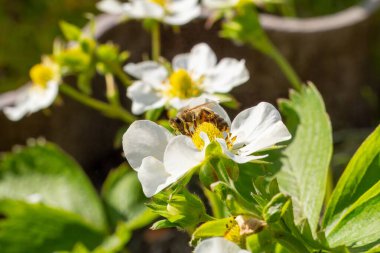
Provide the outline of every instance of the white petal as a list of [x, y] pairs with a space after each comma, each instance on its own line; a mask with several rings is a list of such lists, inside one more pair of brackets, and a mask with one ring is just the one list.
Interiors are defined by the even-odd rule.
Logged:
[[59, 83], [56, 81], [52, 81], [48, 83], [46, 88], [42, 88], [38, 86], [27, 85], [28, 88], [23, 89], [22, 93], [20, 93], [14, 102], [14, 105], [5, 107], [3, 109], [4, 113], [10, 120], [15, 121], [19, 120], [26, 115], [32, 113], [36, 112], [49, 106], [53, 103], [58, 93], [58, 89]]
[[109, 14], [118, 15], [123, 13], [123, 4], [116, 0], [102, 0], [96, 4], [96, 7], [101, 11]]
[[16, 103], [16, 101], [24, 101], [27, 94], [27, 90], [30, 88], [31, 84], [29, 83], [25, 85], [24, 85], [19, 88], [15, 90], [10, 91], [3, 93], [0, 94], [0, 110], [1, 110], [6, 107]]
[[168, 24], [173, 25], [183, 25], [190, 22], [191, 21], [196, 18], [201, 14], [201, 10], [200, 6], [192, 6], [193, 7], [189, 7], [187, 10], [180, 12], [174, 13], [171, 15], [166, 16], [163, 21]]
[[202, 2], [204, 6], [205, 6], [210, 9], [218, 9], [229, 8], [234, 6], [238, 4], [239, 0], [203, 0]]
[[161, 19], [164, 15], [164, 10], [160, 5], [156, 4], [152, 1], [148, 0], [131, 0], [130, 2], [125, 4], [124, 7], [124, 12], [127, 16], [138, 19], [142, 18], [146, 18]]
[[189, 9], [193, 8], [198, 5], [198, 0], [174, 0], [170, 2], [169, 2], [167, 6], [167, 10], [171, 13], [175, 13], [188, 11]]
[[8, 107], [5, 107], [3, 110], [4, 113], [7, 118], [12, 121], [17, 121], [21, 119], [26, 115], [29, 113], [29, 101], [27, 100], [23, 101], [25, 102], [20, 102], [16, 105]]
[[138, 173], [138, 178], [142, 186], [144, 194], [148, 197], [151, 197], [165, 188], [175, 181], [166, 171], [164, 166], [162, 162], [153, 157], [150, 156], [143, 159], [140, 167], [137, 171]]
[[56, 98], [58, 94], [59, 82], [57, 81], [50, 81], [49, 83], [48, 81], [46, 88], [42, 89], [33, 89], [32, 95], [33, 97], [33, 102], [34, 102], [30, 112], [32, 113], [40, 110], [44, 108], [46, 108], [52, 104]]
[[132, 100], [132, 113], [137, 115], [141, 114], [145, 111], [162, 107], [167, 100], [160, 95], [162, 94], [158, 92], [153, 88], [147, 82], [135, 81], [127, 90], [127, 97]]
[[173, 69], [175, 70], [179, 68], [183, 68], [188, 70], [194, 78], [199, 78], [207, 72], [207, 71], [215, 66], [217, 60], [215, 54], [209, 46], [205, 43], [201, 43], [194, 46], [189, 54], [181, 54], [173, 58]]
[[174, 71], [180, 69], [188, 69], [188, 67], [189, 53], [182, 53], [184, 54], [179, 54], [175, 56], [172, 60], [172, 66]]
[[182, 109], [186, 109], [195, 107], [200, 105], [204, 105], [206, 107], [210, 109], [220, 116], [225, 120], [228, 125], [231, 125], [231, 122], [229, 117], [226, 111], [219, 105], [217, 101], [207, 98], [207, 95], [204, 95], [199, 97], [190, 99], [187, 105]]
[[174, 137], [170, 140], [166, 148], [164, 156], [164, 163], [166, 171], [172, 175], [178, 178], [182, 176], [199, 164], [203, 161], [204, 157], [204, 152], [197, 149], [193, 143], [190, 137], [182, 135]]
[[234, 153], [229, 150], [226, 143], [224, 139], [218, 139], [220, 138], [216, 139], [218, 141], [222, 148], [223, 153], [232, 160], [240, 164], [246, 163], [254, 160], [258, 160], [267, 157], [267, 155], [257, 156], [255, 156], [247, 154], [241, 154], [237, 153], [237, 154]]
[[215, 92], [228, 93], [231, 89], [244, 83], [249, 80], [249, 73], [245, 65], [245, 61], [243, 60], [239, 61], [235, 59], [231, 58], [223, 58], [217, 65], [214, 69], [207, 73], [203, 84], [207, 92], [213, 93]]
[[195, 248], [194, 253], [249, 253], [249, 251], [243, 250], [237, 245], [234, 243], [223, 238], [219, 237], [215, 237], [213, 238], [207, 239], [203, 241]]
[[126, 132], [123, 136], [123, 147], [124, 153], [129, 163], [133, 169], [137, 170], [141, 166], [142, 160], [146, 157], [151, 156], [159, 160], [159, 161], [163, 161], [164, 153], [169, 140], [172, 136], [170, 132], [166, 129], [162, 127], [151, 121], [145, 120], [139, 120], [132, 123]]
[[150, 77], [158, 79], [159, 82], [163, 81], [167, 78], [168, 74], [166, 69], [165, 68], [165, 67], [158, 63], [153, 61], [143, 61], [145, 62], [135, 63], [130, 63], [124, 66], [124, 70], [129, 74], [136, 78], [141, 79], [145, 76], [150, 76]]
[[180, 110], [188, 105], [190, 100], [192, 99], [181, 99], [177, 97], [176, 97], [169, 99], [169, 105], [177, 110]]
[[279, 142], [285, 141], [290, 139], [291, 135], [286, 127], [281, 120], [280, 114], [274, 106], [263, 101], [256, 106], [245, 110], [238, 114], [232, 123], [231, 130], [232, 135], [237, 137], [234, 146], [239, 147], [240, 152], [246, 154], [250, 154], [272, 146]]

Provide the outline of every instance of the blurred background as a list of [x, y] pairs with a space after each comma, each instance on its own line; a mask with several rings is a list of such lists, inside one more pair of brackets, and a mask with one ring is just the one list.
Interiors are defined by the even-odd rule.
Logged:
[[29, 80], [28, 71], [35, 63], [39, 61], [42, 54], [51, 52], [52, 46], [52, 41], [61, 33], [57, 22], [64, 20], [81, 26], [85, 24], [86, 20], [84, 16], [86, 12], [92, 13], [96, 10], [94, 1], [90, 0], [67, 0], [63, 1], [59, 0], [24, 0], [20, 1], [4, 0], [0, 0], [0, 28], [2, 35], [0, 38], [0, 93], [12, 89], [23, 84]]
[[[313, 81], [324, 97], [334, 130], [334, 151], [333, 164], [335, 181], [359, 145], [380, 121], [380, 5], [378, 0], [359, 1], [355, 0], [290, 0], [293, 4], [280, 8], [274, 4], [260, 7], [263, 13], [261, 17], [263, 25], [273, 42], [290, 62], [303, 81]], [[10, 151], [15, 145], [24, 145], [28, 138], [42, 136], [56, 143], [76, 159], [82, 165], [97, 188], [101, 185], [110, 169], [116, 166], [122, 161], [121, 150], [114, 148], [114, 136], [123, 125], [107, 118], [66, 98], [62, 98], [59, 105], [32, 115], [18, 122], [11, 122], [0, 114], [0, 152]], [[29, 80], [28, 72], [31, 66], [40, 61], [40, 55], [51, 52], [53, 39], [60, 35], [58, 23], [61, 19], [80, 26], [86, 25], [85, 13], [97, 13], [94, 0], [0, 0], [0, 93], [19, 87]], [[228, 56], [246, 60], [252, 79], [246, 84], [234, 90], [233, 93], [241, 103], [241, 109], [254, 105], [263, 100], [275, 103], [278, 98], [288, 97], [289, 84], [273, 61], [260, 53], [218, 37], [218, 23], [210, 30], [205, 29], [203, 20], [197, 20], [181, 28], [180, 33], [164, 26], [162, 38], [163, 55], [170, 60], [174, 55], [187, 51], [198, 42], [208, 42], [220, 58]], [[119, 24], [117, 17], [103, 16], [97, 20], [97, 37], [102, 42], [113, 41], [131, 53], [130, 61], [137, 62], [150, 50], [150, 40], [149, 35], [138, 22]], [[155, 233], [163, 233], [160, 238], [166, 243], [148, 252], [179, 252], [174, 241], [184, 246], [186, 238], [178, 240], [169, 232], [150, 232], [145, 233], [145, 241], [155, 240]], [[104, 92], [104, 80], [97, 77], [94, 81], [95, 96], [102, 99]], [[234, 115], [238, 111], [229, 111]], [[268, 15], [268, 11], [276, 16]], [[129, 105], [125, 98], [125, 105]]]

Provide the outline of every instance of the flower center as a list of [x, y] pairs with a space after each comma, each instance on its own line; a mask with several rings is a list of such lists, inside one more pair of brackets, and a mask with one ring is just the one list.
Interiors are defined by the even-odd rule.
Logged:
[[192, 136], [192, 140], [195, 145], [198, 149], [202, 150], [205, 144], [203, 140], [200, 135], [201, 132], [204, 132], [208, 137], [210, 141], [214, 141], [217, 138], [223, 138], [223, 134], [214, 124], [207, 122], [203, 122], [197, 127]]
[[149, 0], [152, 2], [156, 4], [162, 6], [160, 7], [165, 7], [166, 6], [166, 2], [168, 1], [164, 0]]
[[54, 78], [54, 72], [52, 68], [42, 64], [35, 64], [30, 70], [30, 76], [33, 83], [35, 85], [42, 86], [40, 87], [46, 88], [48, 82]]
[[195, 97], [200, 95], [201, 91], [198, 85], [193, 81], [191, 77], [187, 71], [183, 69], [179, 69], [170, 75], [169, 79], [169, 83], [170, 87], [168, 91], [168, 95], [172, 97], [178, 97], [182, 99], [188, 98]]

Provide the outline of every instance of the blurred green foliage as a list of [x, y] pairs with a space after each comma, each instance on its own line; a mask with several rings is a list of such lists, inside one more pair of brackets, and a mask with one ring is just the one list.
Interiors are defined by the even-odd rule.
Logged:
[[54, 38], [60, 35], [60, 29], [58, 24], [60, 20], [65, 20], [69, 22], [80, 26], [85, 25], [87, 21], [83, 14], [90, 12], [95, 12], [95, 1], [91, 0], [0, 0], [0, 29], [1, 33], [0, 40], [0, 92], [2, 92], [23, 85], [29, 78], [28, 73], [31, 66], [39, 62], [42, 54], [47, 54], [51, 52]]

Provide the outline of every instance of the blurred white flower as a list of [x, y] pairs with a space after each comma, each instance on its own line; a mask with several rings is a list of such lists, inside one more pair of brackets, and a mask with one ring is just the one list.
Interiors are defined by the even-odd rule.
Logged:
[[274, 106], [268, 103], [264, 102], [243, 111], [238, 114], [232, 123], [223, 108], [216, 103], [205, 103], [205, 99], [198, 98], [190, 101], [189, 108], [203, 104], [225, 120], [229, 128], [223, 132], [210, 122], [199, 122], [192, 132], [191, 136], [183, 135], [174, 136], [166, 129], [151, 121], [145, 120], [136, 121], [129, 128], [123, 136], [123, 147], [125, 155], [132, 168], [136, 170], [146, 196], [151, 197], [178, 180], [204, 160], [206, 146], [213, 141], [217, 141], [220, 145], [225, 156], [238, 163], [244, 163], [266, 157], [266, 155], [256, 156], [251, 154], [271, 147], [279, 142], [288, 140], [292, 137], [281, 120], [281, 116]]
[[26, 197], [26, 201], [32, 204], [41, 203], [43, 199], [42, 195], [41, 195], [37, 193], [33, 193], [35, 194], [31, 194]]
[[170, 25], [183, 25], [198, 17], [201, 12], [201, 8], [199, 5], [197, 0], [131, 0], [125, 3], [122, 3], [117, 0], [103, 0], [98, 2], [97, 7], [100, 11], [111, 14], [125, 16], [132, 19], [154, 19]]
[[125, 66], [125, 71], [138, 79], [128, 88], [127, 95], [132, 101], [132, 112], [139, 115], [145, 111], [161, 107], [165, 105], [178, 109], [182, 108], [188, 104], [190, 99], [196, 97], [203, 97], [215, 100], [219, 99], [214, 93], [227, 93], [235, 87], [245, 83], [249, 78], [249, 74], [244, 60], [238, 60], [231, 58], [223, 58], [217, 63], [216, 55], [208, 45], [204, 43], [200, 43], [193, 47], [190, 53], [180, 54], [174, 57], [172, 61], [172, 71], [170, 72], [163, 65], [153, 61], [145, 61], [137, 64], [131, 63]]
[[231, 8], [238, 5], [241, 0], [202, 0], [202, 4], [207, 8], [212, 10], [219, 9], [224, 9]]
[[194, 253], [249, 253], [249, 251], [241, 249], [239, 246], [232, 242], [220, 237], [215, 237], [213, 238], [207, 239], [203, 241], [195, 248]]
[[53, 103], [58, 93], [58, 88], [60, 81], [59, 66], [48, 58], [43, 58], [42, 63], [33, 66], [30, 71], [31, 82], [30, 82], [17, 90], [0, 95], [0, 101], [4, 101], [0, 104], [0, 108], [9, 119], [16, 122], [26, 115], [36, 112], [49, 106]]

